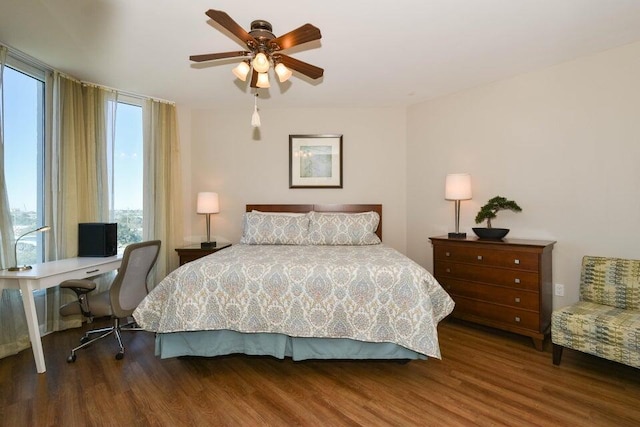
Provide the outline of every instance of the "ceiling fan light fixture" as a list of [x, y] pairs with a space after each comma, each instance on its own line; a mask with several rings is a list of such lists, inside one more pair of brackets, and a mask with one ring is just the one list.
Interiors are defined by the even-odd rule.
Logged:
[[253, 68], [259, 73], [266, 73], [269, 69], [270, 63], [269, 65], [269, 60], [266, 55], [262, 52], [259, 52], [255, 57], [252, 62]]
[[287, 68], [283, 63], [278, 63], [275, 67], [275, 72], [277, 73], [279, 80], [281, 83], [287, 81], [292, 75], [292, 71]]
[[244, 62], [239, 63], [232, 71], [235, 76], [242, 81], [246, 81], [247, 76], [250, 70], [250, 66], [247, 62], [243, 61]]
[[263, 20], [255, 20], [251, 22], [251, 28], [248, 32], [232, 19], [228, 14], [221, 10], [209, 9], [205, 13], [208, 17], [224, 29], [228, 36], [246, 46], [245, 50], [194, 55], [189, 56], [190, 61], [198, 63], [230, 58], [238, 58], [243, 63], [236, 65], [232, 71], [237, 78], [242, 81], [247, 81], [247, 76], [251, 73], [250, 88], [266, 88], [270, 87], [267, 75], [270, 68], [276, 69], [275, 73], [281, 82], [287, 81], [292, 75], [293, 70], [311, 79], [317, 79], [323, 76], [324, 70], [311, 64], [296, 59], [281, 52], [322, 38], [320, 29], [308, 23], [277, 37], [273, 34], [271, 24]]
[[270, 86], [268, 75], [267, 73], [258, 73], [258, 77], [256, 85], [259, 88], [269, 88]]

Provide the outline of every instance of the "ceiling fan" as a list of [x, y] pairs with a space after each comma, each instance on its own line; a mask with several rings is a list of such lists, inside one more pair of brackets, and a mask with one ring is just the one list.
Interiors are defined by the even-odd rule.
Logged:
[[322, 34], [318, 28], [308, 23], [296, 29], [278, 37], [273, 34], [271, 24], [263, 20], [256, 20], [251, 23], [251, 28], [248, 33], [226, 13], [222, 11], [211, 9], [205, 12], [207, 16], [227, 30], [245, 44], [249, 50], [196, 55], [190, 56], [190, 61], [201, 62], [227, 58], [241, 57], [245, 58], [238, 66], [233, 69], [233, 73], [244, 82], [250, 70], [252, 74], [250, 84], [251, 88], [270, 88], [267, 72], [272, 65], [281, 83], [285, 81], [292, 75], [291, 69], [313, 79], [317, 79], [323, 76], [323, 69], [283, 54], [282, 51], [298, 45], [320, 39]]

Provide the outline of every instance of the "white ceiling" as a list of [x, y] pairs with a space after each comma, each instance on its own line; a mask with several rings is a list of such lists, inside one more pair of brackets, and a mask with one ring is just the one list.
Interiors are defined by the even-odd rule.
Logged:
[[244, 47], [224, 34], [204, 13], [209, 8], [223, 10], [248, 31], [251, 20], [263, 19], [271, 23], [276, 37], [308, 22], [320, 28], [323, 39], [286, 51], [292, 56], [325, 69], [324, 77], [314, 82], [297, 74], [284, 85], [278, 85], [273, 77], [270, 90], [260, 89], [261, 108], [287, 107], [380, 106], [408, 105], [640, 40], [640, 0], [395, 0], [386, 2], [370, 0], [274, 0], [258, 2], [241, 2], [229, 0], [0, 0], [0, 41], [76, 78], [143, 95], [169, 100], [196, 108], [244, 106], [252, 102], [249, 85], [234, 79], [231, 71], [237, 60], [224, 60], [195, 66], [188, 59], [189, 55], [240, 50]]

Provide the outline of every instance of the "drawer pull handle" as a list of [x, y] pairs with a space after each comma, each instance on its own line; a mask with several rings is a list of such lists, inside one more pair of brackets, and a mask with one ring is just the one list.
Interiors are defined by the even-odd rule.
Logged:
[[445, 255], [446, 257], [450, 257], [450, 252], [446, 252]]
[[447, 273], [450, 273], [451, 271], [450, 267], [449, 269], [448, 267], [446, 270]]
[[483, 256], [482, 255], [478, 255], [477, 258], [477, 260], [481, 261], [483, 260]]
[[521, 321], [520, 317], [516, 316], [514, 320], [519, 323]]
[[515, 259], [514, 262], [515, 264], [519, 265], [520, 264], [520, 260], [519, 259]]
[[516, 303], [520, 303], [521, 299], [519, 297], [515, 297], [515, 301]]
[[514, 282], [517, 284], [520, 284], [521, 282], [519, 278], [515, 278]]
[[90, 270], [85, 272], [85, 274], [89, 274], [98, 272], [101, 270], [99, 269], [93, 269], [95, 270]]

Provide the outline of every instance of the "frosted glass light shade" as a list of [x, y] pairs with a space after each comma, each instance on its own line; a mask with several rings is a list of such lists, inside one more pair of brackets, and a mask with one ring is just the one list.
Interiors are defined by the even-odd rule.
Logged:
[[197, 196], [197, 214], [204, 214], [219, 213], [219, 201], [218, 194], [214, 192], [199, 192]]
[[291, 76], [292, 75], [292, 71], [287, 68], [284, 64], [280, 63], [279, 63], [275, 66], [275, 70], [278, 76], [280, 82], [284, 82], [288, 80]]
[[268, 75], [267, 73], [258, 73], [258, 77], [256, 85], [259, 88], [269, 88], [270, 86]]
[[239, 63], [232, 71], [235, 76], [239, 79], [243, 81], [246, 81], [247, 76], [250, 70], [250, 68], [249, 64], [243, 61], [243, 62]]
[[255, 57], [252, 62], [253, 68], [259, 73], [265, 73], [268, 71], [269, 67], [269, 60], [265, 54], [261, 52], [255, 56]]
[[445, 189], [445, 200], [468, 200], [472, 198], [471, 183], [471, 178], [469, 174], [465, 173], [458, 173], [454, 174], [449, 174], [446, 176]]

